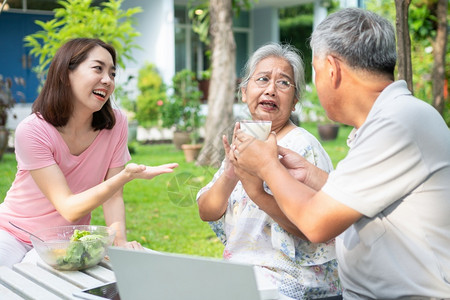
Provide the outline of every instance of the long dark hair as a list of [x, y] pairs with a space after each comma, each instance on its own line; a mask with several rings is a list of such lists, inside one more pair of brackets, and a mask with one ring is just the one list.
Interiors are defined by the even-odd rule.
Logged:
[[[32, 111], [54, 126], [57, 127], [65, 126], [73, 112], [73, 104], [71, 100], [72, 95], [69, 77], [69, 71], [75, 70], [87, 57], [90, 51], [97, 46], [104, 47], [111, 55], [115, 66], [116, 64], [116, 53], [113, 47], [99, 39], [83, 38], [76, 38], [65, 43], [57, 52], [51, 62], [45, 83], [40, 93], [32, 106]], [[92, 126], [95, 130], [110, 129], [115, 125], [115, 115], [109, 98], [101, 109], [93, 114]]]

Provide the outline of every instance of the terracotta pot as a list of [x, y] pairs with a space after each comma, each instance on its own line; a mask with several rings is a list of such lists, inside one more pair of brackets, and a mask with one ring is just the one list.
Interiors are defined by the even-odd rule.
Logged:
[[318, 132], [321, 139], [321, 140], [325, 141], [332, 140], [336, 139], [338, 134], [339, 128], [339, 124], [318, 124]]
[[183, 149], [186, 161], [187, 162], [192, 162], [196, 160], [198, 156], [203, 145], [201, 144], [184, 144], [180, 146]]
[[199, 80], [199, 88], [203, 95], [202, 94], [202, 99], [201, 99], [203, 103], [207, 103], [208, 98], [209, 94], [209, 90], [210, 80], [208, 79], [201, 79], [203, 80]]
[[176, 149], [181, 150], [181, 145], [191, 143], [190, 132], [182, 131], [175, 131], [173, 135], [173, 143]]

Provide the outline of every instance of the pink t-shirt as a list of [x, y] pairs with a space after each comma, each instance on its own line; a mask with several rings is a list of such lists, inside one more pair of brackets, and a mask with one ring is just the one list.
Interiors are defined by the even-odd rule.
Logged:
[[[3, 202], [0, 206], [0, 228], [9, 232], [22, 241], [30, 244], [29, 235], [15, 228], [8, 223], [10, 221], [32, 232], [48, 227], [68, 225], [73, 225], [62, 217], [51, 203], [42, 193], [28, 171], [57, 164], [63, 173], [72, 192], [76, 194], [86, 190], [102, 182], [110, 168], [123, 166], [131, 159], [127, 145], [127, 119], [119, 110], [115, 110], [116, 123], [113, 129], [109, 130], [105, 129], [101, 130], [92, 144], [79, 156], [72, 155], [61, 135], [54, 126], [33, 114], [24, 119], [17, 127], [15, 133], [15, 150], [18, 169], [15, 179]], [[92, 215], [88, 214], [73, 224], [89, 224]]]

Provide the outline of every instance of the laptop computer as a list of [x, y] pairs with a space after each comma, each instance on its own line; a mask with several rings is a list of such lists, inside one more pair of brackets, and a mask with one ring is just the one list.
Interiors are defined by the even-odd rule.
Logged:
[[138, 251], [114, 247], [110, 247], [108, 253], [116, 278], [121, 300], [155, 299], [160, 300], [244, 300], [260, 300], [279, 299], [278, 289], [252, 265], [236, 263], [218, 259], [150, 251]]

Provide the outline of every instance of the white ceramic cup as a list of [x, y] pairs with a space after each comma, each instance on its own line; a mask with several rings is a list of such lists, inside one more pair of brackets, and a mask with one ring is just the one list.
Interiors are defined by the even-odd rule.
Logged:
[[243, 120], [241, 121], [240, 122], [240, 128], [243, 132], [256, 138], [260, 140], [266, 140], [269, 135], [271, 131], [271, 127], [272, 123], [271, 121], [257, 120]]

